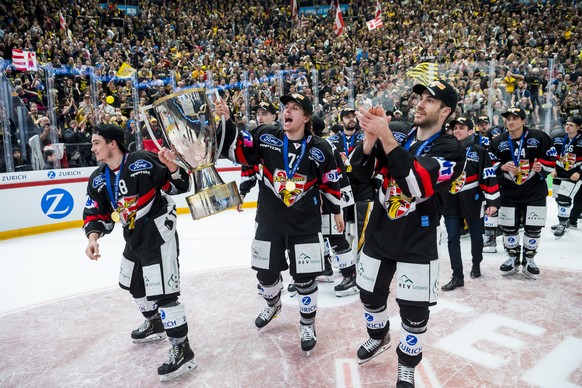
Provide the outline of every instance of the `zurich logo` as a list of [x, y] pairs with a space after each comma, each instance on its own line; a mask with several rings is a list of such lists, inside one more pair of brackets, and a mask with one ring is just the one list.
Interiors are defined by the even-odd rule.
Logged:
[[154, 166], [149, 162], [145, 160], [141, 159], [139, 160], [138, 160], [133, 163], [128, 167], [130, 171], [134, 172], [144, 170], [150, 169]]
[[516, 241], [515, 237], [508, 237], [508, 242], [511, 243], [515, 243]]
[[301, 299], [301, 303], [304, 305], [309, 305], [311, 302], [311, 298], [308, 296], [306, 296]]
[[47, 174], [48, 179], [54, 179], [56, 176], [56, 172], [51, 170], [52, 171], [48, 171]]
[[95, 177], [92, 183], [92, 187], [95, 188], [99, 187], [101, 185], [105, 182], [105, 179], [103, 174], [99, 174], [99, 175]]
[[371, 314], [367, 313], [365, 313], [365, 318], [367, 322], [369, 322], [373, 321], [373, 316]]
[[416, 344], [418, 340], [417, 337], [416, 337], [412, 335], [407, 335], [406, 338], [406, 343], [411, 346], [417, 345]]
[[62, 219], [70, 214], [74, 207], [74, 200], [71, 194], [63, 189], [57, 188], [51, 190], [44, 194], [41, 200], [41, 208], [44, 214], [53, 219]]
[[165, 319], [166, 315], [164, 310], [162, 309], [160, 309], [160, 317], [163, 321]]
[[260, 141], [262, 142], [270, 145], [279, 147], [283, 145], [283, 141], [270, 134], [265, 134], [261, 136], [260, 137]]
[[322, 162], [326, 159], [320, 149], [314, 148], [313, 148], [310, 150], [310, 154], [312, 158], [321, 163]]
[[530, 239], [529, 242], [530, 245], [534, 245], [536, 242], [536, 240], [534, 239]]

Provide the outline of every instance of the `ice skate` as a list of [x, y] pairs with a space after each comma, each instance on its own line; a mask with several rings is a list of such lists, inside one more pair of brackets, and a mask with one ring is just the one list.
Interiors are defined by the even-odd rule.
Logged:
[[333, 278], [334, 273], [330, 262], [326, 261], [325, 266], [325, 268], [321, 275], [317, 276], [316, 281], [324, 283], [330, 283], [334, 281]]
[[159, 318], [150, 320], [146, 320], [136, 329], [131, 332], [131, 336], [134, 343], [141, 343], [155, 341], [165, 339], [167, 336], [163, 324], [162, 320]]
[[277, 315], [281, 310], [282, 306], [280, 300], [273, 306], [266, 306], [255, 320], [255, 324], [258, 329], [265, 327], [272, 319], [277, 317]]
[[485, 236], [483, 249], [482, 252], [485, 253], [497, 253], [497, 244], [495, 236]]
[[539, 269], [535, 263], [533, 258], [524, 258], [523, 263], [522, 261], [523, 266], [522, 273], [528, 278], [534, 280], [536, 280], [540, 273]]
[[358, 364], [362, 364], [372, 359], [385, 351], [390, 348], [390, 335], [388, 332], [383, 339], [379, 340], [369, 338], [365, 343], [361, 345], [357, 352]]
[[359, 290], [356, 284], [356, 275], [354, 272], [353, 274], [343, 278], [341, 282], [333, 288], [337, 297], [340, 297], [352, 295], [359, 293]]
[[555, 230], [554, 231], [554, 235], [556, 239], [559, 239], [564, 236], [565, 233], [567, 228], [567, 225], [563, 224], [559, 224]]
[[315, 346], [317, 341], [314, 324], [305, 325], [301, 324], [300, 334], [301, 342], [301, 346], [302, 350], [306, 352], [307, 357], [309, 357], [311, 351]]
[[290, 283], [287, 288], [288, 293], [289, 291], [289, 296], [292, 297], [294, 297], [297, 293], [296, 285], [294, 283]]
[[396, 386], [398, 388], [414, 388], [414, 379], [415, 367], [409, 367], [402, 365], [399, 361], [398, 368], [398, 380]]
[[158, 368], [158, 375], [160, 375], [160, 381], [164, 382], [178, 377], [187, 372], [194, 369], [198, 366], [194, 360], [194, 353], [189, 345], [189, 341], [187, 340], [182, 343], [174, 346], [170, 349], [168, 360], [163, 365]]
[[520, 256], [521, 250], [518, 246], [517, 249], [507, 249], [507, 254], [508, 252], [509, 257], [500, 267], [503, 276], [511, 275], [519, 272], [520, 266]]

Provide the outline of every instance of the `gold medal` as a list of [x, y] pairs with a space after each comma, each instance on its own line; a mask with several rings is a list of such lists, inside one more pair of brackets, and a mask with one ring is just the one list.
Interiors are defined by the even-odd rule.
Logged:
[[285, 184], [285, 188], [289, 191], [293, 191], [294, 190], [296, 186], [295, 182], [288, 180], [287, 180]]
[[120, 220], [120, 215], [117, 211], [113, 211], [111, 214], [111, 217], [112, 221], [117, 222], [121, 221]]

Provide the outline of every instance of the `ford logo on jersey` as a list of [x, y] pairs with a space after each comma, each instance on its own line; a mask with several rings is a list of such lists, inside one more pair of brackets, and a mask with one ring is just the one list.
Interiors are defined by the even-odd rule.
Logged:
[[322, 151], [317, 148], [311, 148], [310, 150], [310, 154], [312, 158], [321, 163], [324, 162], [325, 158], [323, 153], [322, 152]]
[[92, 183], [92, 187], [95, 188], [99, 187], [101, 185], [105, 182], [105, 178], [103, 174], [98, 174], [94, 179]]
[[48, 179], [54, 179], [56, 176], [56, 172], [51, 170], [52, 171], [48, 171], [47, 174]]
[[283, 141], [274, 136], [270, 134], [265, 134], [261, 136], [260, 137], [260, 141], [267, 144], [274, 146], [279, 147], [283, 145]]
[[535, 147], [539, 146], [540, 142], [539, 140], [534, 138], [531, 138], [527, 140], [527, 146], [530, 147]]
[[128, 166], [129, 170], [133, 172], [150, 169], [154, 166], [149, 162], [145, 160], [141, 159], [140, 159]]
[[41, 208], [44, 214], [53, 219], [61, 219], [69, 215], [73, 209], [74, 205], [74, 200], [71, 194], [63, 189], [57, 188], [49, 191], [44, 194], [41, 200]]
[[339, 136], [336, 134], [333, 135], [328, 138], [329, 141], [334, 141], [339, 140]]

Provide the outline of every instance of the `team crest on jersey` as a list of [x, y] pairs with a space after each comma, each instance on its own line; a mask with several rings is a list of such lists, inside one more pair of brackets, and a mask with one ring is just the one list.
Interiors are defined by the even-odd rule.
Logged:
[[105, 178], [104, 174], [99, 174], [93, 179], [92, 186], [94, 188], [96, 188], [100, 186], [105, 183]]
[[386, 199], [384, 203], [384, 206], [387, 212], [388, 217], [393, 220], [399, 219], [407, 214], [411, 206], [412, 198], [408, 197], [402, 193], [402, 191], [393, 178], [390, 178], [386, 192]]
[[135, 196], [123, 197], [117, 204], [117, 210], [120, 215], [121, 221], [123, 225], [127, 225], [128, 229], [134, 229], [135, 223], [135, 219], [138, 209], [138, 198], [136, 194]]
[[478, 153], [475, 151], [471, 152], [469, 152], [467, 156], [467, 161], [471, 161], [478, 162], [479, 160]]
[[515, 179], [514, 179], [517, 185], [521, 185], [525, 183], [529, 178], [530, 174], [530, 167], [529, 160], [525, 159], [523, 159], [519, 161], [519, 166], [517, 174], [515, 175]]
[[564, 170], [568, 171], [573, 168], [576, 162], [576, 155], [571, 153], [565, 153], [560, 159], [560, 161], [562, 165]]
[[464, 170], [461, 175], [456, 179], [452, 182], [451, 186], [450, 191], [453, 194], [460, 192], [463, 188], [466, 182], [466, 175]]
[[322, 163], [325, 161], [325, 157], [322, 151], [319, 149], [315, 147], [314, 147], [310, 149], [310, 154], [311, 158], [321, 163]]
[[[292, 179], [288, 179], [286, 172], [283, 170], [276, 169], [273, 176], [273, 186], [275, 190], [278, 194], [285, 205], [289, 207], [293, 205], [299, 195], [303, 193], [304, 188], [308, 178], [304, 175], [295, 173]], [[290, 181], [294, 183], [294, 187], [291, 191], [287, 187], [287, 182]]]
[[152, 163], [148, 161], [141, 159], [138, 160], [129, 165], [128, 169], [132, 172], [134, 172], [152, 169], [153, 167]]
[[358, 133], [356, 136], [356, 140], [359, 141], [363, 141], [365, 136], [364, 135], [363, 133]]
[[264, 134], [260, 136], [260, 141], [268, 145], [276, 147], [280, 147], [283, 145], [283, 141], [275, 136], [271, 134]]
[[243, 143], [244, 147], [252, 147], [253, 145], [253, 139], [251, 135], [248, 131], [241, 131]]
[[536, 148], [540, 145], [540, 141], [538, 139], [534, 138], [531, 138], [527, 140], [527, 147], [530, 148]]

